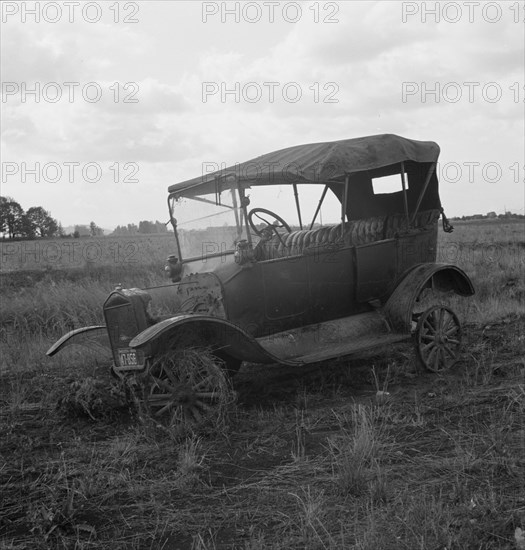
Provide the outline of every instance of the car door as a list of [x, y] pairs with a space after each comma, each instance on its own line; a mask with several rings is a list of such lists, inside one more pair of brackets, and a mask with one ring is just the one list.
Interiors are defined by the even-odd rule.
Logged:
[[308, 278], [306, 260], [305, 255], [296, 255], [291, 257], [279, 258], [259, 262], [263, 282], [265, 317], [269, 322], [286, 327], [299, 326], [305, 322], [309, 308]]
[[356, 276], [356, 300], [361, 303], [370, 301], [376, 299], [380, 299], [388, 294], [395, 282], [397, 271], [397, 246], [396, 239], [387, 239], [362, 245], [355, 246]]
[[308, 272], [310, 311], [310, 322], [320, 322], [353, 314], [355, 307], [354, 289], [355, 283], [353, 250], [351, 247], [339, 248], [315, 249], [306, 256]]

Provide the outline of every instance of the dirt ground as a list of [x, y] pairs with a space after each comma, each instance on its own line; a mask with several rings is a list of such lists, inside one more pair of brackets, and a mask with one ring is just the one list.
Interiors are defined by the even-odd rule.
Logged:
[[[525, 513], [525, 343], [524, 318], [511, 317], [496, 324], [466, 328], [462, 360], [445, 376], [419, 371], [410, 343], [348, 359], [295, 369], [278, 366], [243, 365], [234, 382], [238, 399], [225, 424], [181, 436], [149, 420], [108, 393], [110, 378], [102, 365], [73, 365], [63, 374], [51, 366], [22, 374], [2, 373], [1, 385], [0, 549], [72, 548], [259, 549], [270, 548], [445, 549], [524, 549]], [[64, 408], [73, 380], [102, 380], [86, 398], [91, 407]], [[93, 395], [100, 395], [98, 406], [93, 406]]]

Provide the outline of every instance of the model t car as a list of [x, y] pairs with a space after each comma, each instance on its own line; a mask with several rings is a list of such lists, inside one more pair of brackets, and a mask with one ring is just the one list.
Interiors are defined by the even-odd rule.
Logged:
[[165, 267], [172, 282], [163, 288], [160, 300], [172, 310], [156, 315], [154, 290], [116, 288], [104, 302], [105, 325], [74, 330], [60, 339], [47, 351], [50, 356], [69, 344], [97, 341], [105, 344], [112, 353], [112, 369], [120, 378], [144, 374], [148, 382], [145, 398], [154, 413], [198, 418], [213, 405], [220, 383], [209, 361], [194, 361], [192, 370], [178, 366], [188, 349], [209, 353], [228, 374], [233, 374], [244, 360], [253, 363], [276, 363], [299, 366], [413, 338], [420, 361], [429, 370], [439, 372], [449, 368], [457, 359], [462, 334], [457, 315], [439, 300], [432, 302], [433, 293], [451, 291], [466, 297], [475, 293], [468, 276], [456, 266], [436, 263], [438, 223], [441, 214], [444, 231], [451, 230], [440, 203], [436, 168], [439, 152], [438, 144], [407, 139], [391, 134], [296, 146], [169, 186], [168, 204], [174, 233], [174, 251]]

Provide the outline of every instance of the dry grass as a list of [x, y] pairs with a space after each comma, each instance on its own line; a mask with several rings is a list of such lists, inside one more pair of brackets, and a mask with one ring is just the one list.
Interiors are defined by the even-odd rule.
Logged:
[[[381, 453], [380, 438], [374, 425], [370, 408], [358, 404], [351, 412], [351, 421], [347, 420], [345, 416], [338, 418], [338, 423], [341, 427], [337, 435], [327, 440], [329, 453], [336, 484], [341, 493], [357, 496], [362, 494], [373, 477], [372, 466], [376, 470]], [[346, 427], [350, 423], [350, 429]]]
[[[103, 548], [110, 543], [117, 548], [197, 548], [445, 548], [511, 548], [514, 529], [524, 527], [525, 505], [523, 498], [523, 415], [525, 411], [525, 389], [511, 369], [494, 384], [464, 385], [461, 372], [439, 384], [430, 375], [416, 383], [419, 410], [416, 415], [413, 392], [399, 384], [391, 384], [392, 398], [386, 406], [374, 404], [374, 384], [365, 384], [358, 390], [337, 382], [338, 400], [311, 398], [317, 405], [299, 411], [279, 397], [279, 387], [269, 396], [270, 409], [246, 408], [239, 410], [228, 431], [177, 441], [125, 416], [92, 420], [72, 419], [22, 399], [2, 423], [4, 468], [0, 473], [3, 485], [2, 530], [5, 543], [34, 548]], [[297, 453], [297, 426], [301, 426], [301, 453]], [[241, 373], [241, 382], [249, 383], [250, 373]], [[268, 373], [268, 385], [275, 384]], [[375, 364], [380, 371], [388, 367]]]
[[55, 271], [75, 268], [88, 269], [100, 267], [111, 268], [136, 269], [138, 266], [164, 262], [169, 254], [173, 253], [176, 249], [173, 233], [146, 235], [96, 237], [39, 239], [27, 241], [0, 240], [1, 272], [8, 272], [40, 270]]
[[456, 306], [470, 322], [487, 323], [514, 315], [525, 315], [525, 233], [523, 220], [510, 223], [487, 221], [480, 223], [457, 223], [453, 233], [447, 234], [440, 232], [438, 260], [443, 262], [454, 263], [465, 270], [473, 281], [477, 294], [468, 301], [456, 300]]
[[[480, 290], [464, 313], [470, 314], [462, 360], [446, 375], [415, 374], [415, 361], [408, 345], [380, 355], [295, 371], [278, 368], [243, 367], [235, 384], [239, 405], [220, 427], [175, 438], [166, 427], [142, 421], [136, 411], [122, 406], [119, 395], [113, 392], [107, 365], [96, 356], [67, 350], [51, 361], [44, 356], [45, 349], [63, 328], [99, 322], [103, 298], [114, 285], [113, 276], [53, 279], [50, 275], [19, 289], [4, 285], [2, 291], [0, 395], [0, 547], [8, 549], [127, 549], [184, 548], [192, 549], [353, 548], [362, 550], [493, 549], [520, 550], [525, 528], [525, 363], [522, 257], [514, 255], [520, 241], [498, 226], [491, 237], [459, 225], [452, 237], [469, 242], [474, 234], [504, 245], [496, 263], [474, 247], [474, 254], [464, 266]], [[138, 269], [136, 282], [148, 285], [154, 281]]]

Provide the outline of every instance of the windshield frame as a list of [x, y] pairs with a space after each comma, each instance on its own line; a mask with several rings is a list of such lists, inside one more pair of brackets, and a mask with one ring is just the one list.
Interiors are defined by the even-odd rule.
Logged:
[[[215, 178], [215, 201], [204, 197], [214, 197], [209, 193], [204, 196], [201, 196], [195, 193], [196, 188], [190, 188], [183, 190], [173, 192], [168, 195], [168, 208], [170, 216], [170, 220], [174, 233], [176, 241], [178, 258], [181, 263], [186, 263], [201, 259], [203, 255], [197, 256], [185, 256], [182, 248], [178, 230], [178, 221], [175, 216], [176, 204], [179, 199], [183, 198], [212, 205], [233, 211], [237, 234], [241, 236], [246, 235], [246, 239], [251, 247], [251, 236], [247, 220], [247, 207], [250, 199], [246, 199], [242, 186], [238, 186], [237, 178], [227, 175], [225, 176], [219, 176]], [[234, 248], [215, 252], [206, 253], [206, 258], [212, 258], [227, 255], [231, 255], [235, 253], [235, 246]], [[233, 204], [230, 206], [221, 202], [221, 193], [230, 190]], [[200, 218], [196, 219], [191, 221], [196, 221]]]

